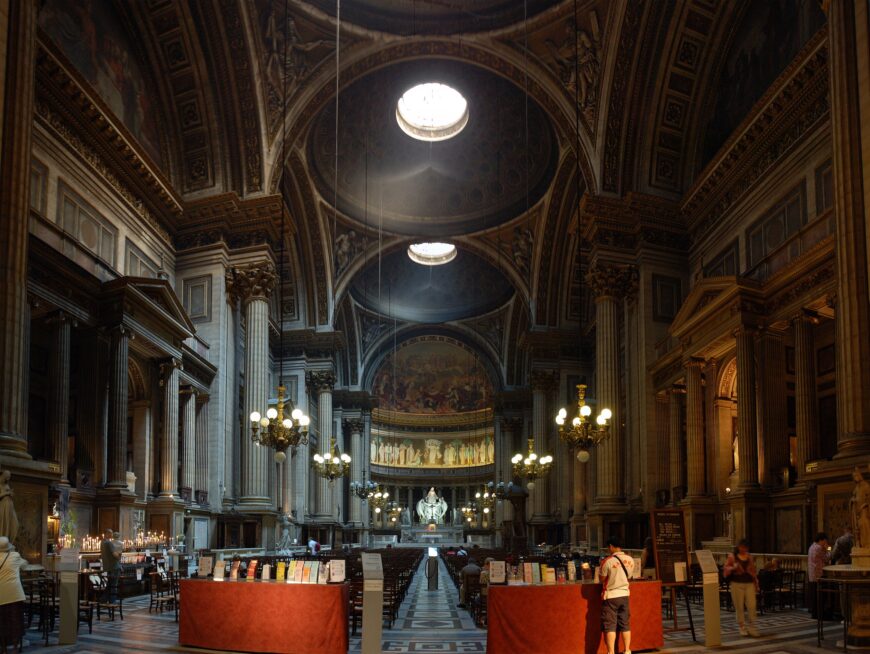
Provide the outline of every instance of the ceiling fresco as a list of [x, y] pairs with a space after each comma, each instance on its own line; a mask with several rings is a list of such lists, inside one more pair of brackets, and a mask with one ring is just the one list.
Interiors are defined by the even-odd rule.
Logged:
[[[529, 0], [525, 3], [514, 0], [477, 0], [471, 2], [456, 0], [345, 0], [341, 6], [341, 19], [371, 29], [405, 35], [422, 34], [447, 34], [476, 32], [495, 29], [523, 21], [525, 11], [527, 17], [531, 18], [546, 8], [560, 3], [556, 0]], [[336, 5], [333, 0], [311, 0], [308, 2], [334, 17]]]
[[[427, 236], [451, 236], [476, 232], [514, 218], [538, 200], [551, 185], [559, 147], [545, 112], [511, 83], [474, 65], [444, 60], [402, 62], [379, 70], [357, 80], [340, 94], [339, 149], [337, 202], [339, 210], [360, 222], [366, 222], [400, 234]], [[448, 140], [429, 144], [412, 138], [403, 132], [395, 120], [396, 100], [409, 88], [422, 81], [440, 81], [456, 88], [468, 101], [470, 118], [463, 132]], [[316, 118], [309, 140], [310, 168], [322, 196], [332, 205], [335, 195], [335, 104], [331, 104]], [[528, 156], [524, 157], [526, 138], [526, 106], [528, 106]]]
[[447, 264], [438, 266], [422, 266], [411, 261], [402, 248], [385, 256], [380, 262], [375, 259], [355, 277], [351, 285], [351, 293], [356, 301], [366, 308], [391, 318], [424, 323], [439, 323], [481, 315], [502, 306], [513, 294], [513, 287], [500, 271], [475, 255], [459, 248], [456, 259]]

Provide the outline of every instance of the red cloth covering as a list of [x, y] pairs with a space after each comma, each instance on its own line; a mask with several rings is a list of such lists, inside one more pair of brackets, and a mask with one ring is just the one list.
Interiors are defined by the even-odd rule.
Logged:
[[[489, 586], [488, 615], [487, 654], [605, 654], [606, 648], [601, 631], [601, 584], [557, 584], [530, 586]], [[663, 647], [661, 607], [661, 583], [657, 581], [632, 582], [630, 595], [632, 650], [654, 649]], [[622, 646], [620, 637], [617, 642], [618, 649]]]
[[271, 652], [283, 654], [345, 654], [348, 650], [348, 590], [346, 584], [326, 585], [310, 585], [241, 580], [235, 581], [181, 580], [180, 588], [179, 644], [186, 646], [247, 652]]

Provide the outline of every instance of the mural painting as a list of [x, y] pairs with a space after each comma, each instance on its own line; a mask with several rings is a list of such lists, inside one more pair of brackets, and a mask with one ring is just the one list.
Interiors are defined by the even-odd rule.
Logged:
[[484, 409], [492, 397], [492, 389], [483, 366], [479, 359], [449, 339], [412, 339], [386, 358], [373, 382], [373, 393], [379, 400], [379, 406], [385, 409], [418, 414], [454, 414]]
[[373, 435], [371, 442], [370, 457], [371, 463], [378, 465], [402, 467], [439, 468], [466, 467], [494, 464], [494, 442], [492, 434], [488, 433], [482, 437], [428, 438], [395, 438]]
[[816, 0], [774, 0], [767, 2], [751, 3], [740, 25], [732, 39], [717, 88], [721, 90], [715, 102], [707, 128], [701, 165], [706, 165], [771, 84], [783, 71], [808, 41], [825, 24], [825, 17]]
[[39, 13], [39, 25], [106, 104], [157, 163], [161, 162], [154, 93], [148, 93], [140, 67], [136, 61], [128, 38], [111, 2], [107, 0], [84, 0], [73, 2], [65, 0], [46, 0]]

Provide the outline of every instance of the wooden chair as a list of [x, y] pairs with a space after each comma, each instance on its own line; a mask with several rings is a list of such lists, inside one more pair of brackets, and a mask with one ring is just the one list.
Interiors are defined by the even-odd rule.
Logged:
[[169, 573], [155, 572], [150, 572], [150, 579], [149, 614], [152, 610], [162, 613], [164, 609], [169, 609], [176, 600], [174, 593], [172, 591], [172, 585]]

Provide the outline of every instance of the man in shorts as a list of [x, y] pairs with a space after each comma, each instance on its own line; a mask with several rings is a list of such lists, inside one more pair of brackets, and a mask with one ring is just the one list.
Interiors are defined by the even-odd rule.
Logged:
[[629, 580], [632, 575], [634, 563], [632, 558], [622, 552], [620, 540], [612, 536], [607, 542], [609, 554], [601, 563], [599, 577], [603, 590], [602, 619], [602, 629], [604, 633], [608, 654], [614, 654], [615, 650], [617, 630], [622, 633], [625, 654], [630, 654], [630, 642], [631, 638], [630, 625], [629, 592]]

